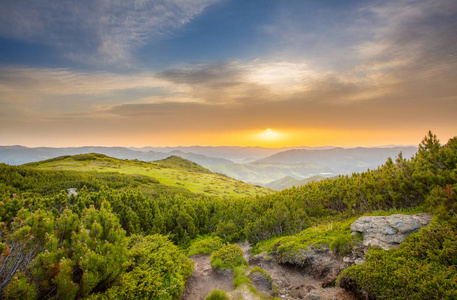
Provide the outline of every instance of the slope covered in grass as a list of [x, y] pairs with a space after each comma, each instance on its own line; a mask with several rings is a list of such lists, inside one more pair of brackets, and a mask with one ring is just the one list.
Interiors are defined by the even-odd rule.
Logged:
[[145, 162], [137, 160], [126, 160], [118, 159], [99, 154], [83, 154], [72, 156], [64, 156], [39, 162], [23, 165], [42, 170], [61, 170], [92, 171], [146, 176], [155, 180], [160, 183], [173, 187], [185, 188], [191, 192], [211, 196], [218, 196], [228, 198], [261, 195], [265, 195], [271, 193], [272, 191], [263, 187], [255, 186], [214, 173], [190, 161], [176, 156], [172, 156], [163, 160], [152, 162]]

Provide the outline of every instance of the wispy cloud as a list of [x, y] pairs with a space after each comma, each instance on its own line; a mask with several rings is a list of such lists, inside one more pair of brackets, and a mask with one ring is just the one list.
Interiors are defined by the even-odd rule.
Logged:
[[129, 63], [132, 58], [132, 51], [158, 38], [169, 35], [189, 22], [201, 13], [209, 6], [220, 0], [135, 0], [131, 1], [111, 0], [78, 1], [66, 0], [55, 1], [50, 0], [17, 0], [4, 2], [0, 11], [0, 36], [37, 43], [42, 43], [55, 47], [64, 52], [66, 56], [85, 61], [93, 61], [108, 63]]
[[[452, 0], [427, 0], [419, 1], [402, 0], [371, 2], [353, 12], [354, 22], [346, 28], [345, 36], [358, 35], [351, 45], [325, 52], [327, 43], [320, 44], [324, 58], [339, 54], [332, 59], [344, 61], [347, 53], [351, 61], [342, 68], [334, 68], [305, 56], [228, 60], [216, 63], [184, 63], [160, 72], [121, 74], [105, 72], [79, 72], [68, 69], [56, 69], [0, 67], [0, 123], [14, 118], [15, 128], [10, 129], [12, 135], [16, 128], [31, 128], [21, 124], [33, 120], [48, 127], [65, 128], [80, 127], [81, 131], [100, 130], [107, 135], [110, 131], [135, 133], [148, 131], [159, 134], [164, 132], [177, 134], [267, 127], [280, 128], [318, 128], [353, 131], [396, 131], [401, 128], [419, 133], [419, 138], [429, 129], [440, 128], [450, 135], [457, 129], [454, 116], [457, 109], [457, 18], [457, 9]], [[121, 12], [109, 13], [110, 17], [98, 22], [95, 17], [88, 17], [87, 30], [97, 28], [96, 34], [90, 40], [99, 55], [109, 60], [119, 54], [118, 60], [126, 60], [133, 49], [188, 22], [211, 2], [177, 1], [151, 5], [149, 1], [136, 3], [139, 16], [133, 22]], [[29, 19], [38, 29], [25, 22], [18, 22], [14, 30], [30, 34], [30, 40], [51, 24], [31, 15]], [[143, 4], [151, 15], [157, 15], [157, 20], [145, 20], [146, 27], [141, 22]], [[125, 20], [126, 28], [118, 28], [116, 17]], [[171, 3], [182, 8], [189, 6], [184, 12], [170, 8]], [[115, 50], [102, 50], [102, 43], [116, 45], [105, 48]], [[112, 10], [115, 2], [108, 2], [107, 7]], [[119, 2], [116, 7], [120, 10], [125, 4]], [[46, 41], [54, 43], [52, 34]], [[303, 42], [297, 41], [293, 46], [299, 47]], [[61, 31], [50, 31], [58, 35]], [[153, 24], [160, 24], [155, 30]]]
[[53, 118], [59, 115], [76, 114], [80, 113], [89, 114], [95, 111], [103, 110], [120, 103], [136, 103], [145, 97], [149, 97], [149, 102], [154, 102], [153, 96], [157, 96], [156, 102], [176, 90], [174, 86], [165, 80], [159, 78], [152, 73], [122, 74], [103, 72], [79, 72], [66, 69], [33, 68], [15, 67], [0, 67], [0, 96], [1, 100], [0, 111], [4, 116], [9, 115], [9, 118], [23, 119], [25, 117]]

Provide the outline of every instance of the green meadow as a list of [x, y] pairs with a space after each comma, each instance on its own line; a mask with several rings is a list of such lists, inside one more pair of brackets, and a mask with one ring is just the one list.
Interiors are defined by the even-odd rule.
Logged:
[[214, 173], [190, 161], [174, 156], [159, 161], [147, 162], [136, 160], [126, 160], [118, 159], [99, 154], [84, 154], [73, 156], [63, 156], [35, 163], [26, 164], [37, 169], [59, 170], [91, 171], [137, 175], [141, 175], [150, 177], [165, 185], [184, 188], [193, 193], [203, 194], [209, 196], [217, 196], [227, 198], [253, 196], [257, 195], [262, 196], [274, 192], [264, 187], [251, 185], [228, 177], [222, 174]]

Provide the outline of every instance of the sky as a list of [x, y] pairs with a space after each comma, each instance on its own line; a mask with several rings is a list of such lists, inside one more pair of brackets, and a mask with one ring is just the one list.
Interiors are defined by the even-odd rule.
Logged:
[[454, 0], [130, 0], [0, 0], [0, 145], [48, 146], [59, 147], [92, 145], [97, 146], [235, 146], [289, 147], [298, 146], [344, 146], [417, 145], [430, 129], [444, 143], [457, 134], [457, 6]]

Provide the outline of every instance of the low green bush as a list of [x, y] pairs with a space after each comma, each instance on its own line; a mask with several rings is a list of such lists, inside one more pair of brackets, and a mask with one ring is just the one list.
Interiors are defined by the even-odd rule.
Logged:
[[302, 263], [302, 253], [307, 251], [310, 246], [317, 248], [329, 247], [333, 242], [335, 249], [342, 248], [346, 243], [351, 244], [351, 242], [345, 242], [347, 236], [352, 242], [350, 225], [357, 218], [352, 218], [342, 222], [334, 222], [309, 228], [306, 229], [295, 235], [278, 238], [274, 238], [270, 240], [259, 243], [255, 248], [255, 252], [261, 252], [274, 253], [279, 255], [278, 258], [285, 262], [300, 264]]
[[354, 243], [355, 243], [362, 240], [362, 238], [360, 234], [355, 235], [351, 234], [343, 234], [334, 238], [332, 242], [331, 242], [329, 246], [331, 251], [335, 253], [344, 254], [342, 255], [350, 254], [352, 251]]
[[209, 296], [204, 299], [206, 300], [230, 300], [230, 299], [227, 294], [224, 290], [214, 289]]
[[419, 233], [411, 235], [401, 244], [399, 249], [392, 249], [386, 252], [380, 248], [371, 249], [366, 256], [366, 260], [364, 264], [350, 267], [343, 271], [339, 279], [340, 285], [357, 293], [366, 293], [371, 296], [386, 299], [457, 299], [457, 229], [447, 224], [441, 224], [434, 222], [427, 228], [422, 229]]
[[233, 283], [236, 289], [237, 288], [243, 284], [247, 284], [251, 283], [251, 279], [248, 277], [244, 275], [239, 275], [234, 279]]
[[211, 257], [211, 263], [214, 268], [226, 269], [230, 268], [233, 269], [238, 266], [247, 265], [247, 263], [243, 256], [243, 252], [239, 246], [235, 244], [226, 244], [218, 250], [214, 252]]
[[426, 203], [435, 216], [431, 224], [417, 233], [411, 235], [401, 244], [399, 249], [392, 249], [385, 251], [379, 248], [371, 249], [366, 256], [364, 264], [350, 267], [343, 271], [339, 278], [340, 285], [356, 293], [384, 299], [457, 299], [457, 184], [435, 188], [426, 199]]
[[240, 275], [244, 275], [244, 274], [246, 271], [246, 267], [245, 265], [241, 265], [233, 268], [235, 278], [236, 277]]
[[191, 242], [190, 246], [188, 247], [188, 251], [187, 256], [190, 256], [200, 254], [210, 254], [214, 251], [217, 250], [222, 247], [224, 243], [222, 239], [216, 236], [214, 237], [201, 237]]

